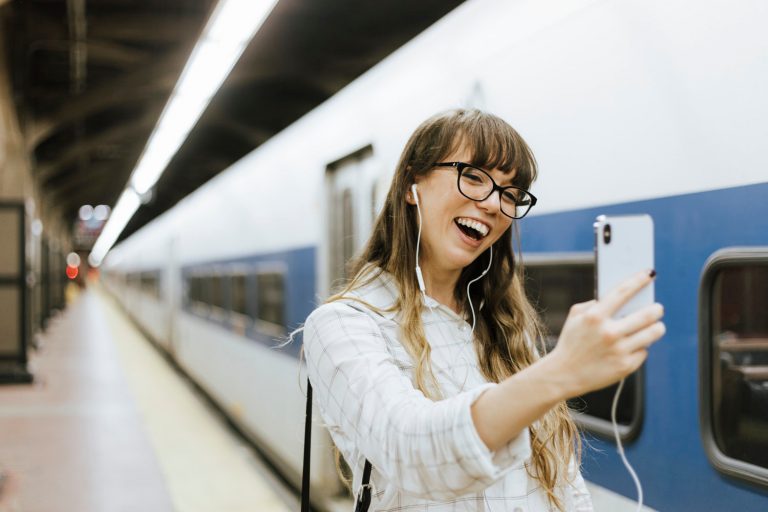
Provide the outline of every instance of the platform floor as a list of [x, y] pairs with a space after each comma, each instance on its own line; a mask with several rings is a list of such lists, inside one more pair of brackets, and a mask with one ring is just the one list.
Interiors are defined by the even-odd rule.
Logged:
[[241, 512], [280, 512], [297, 509], [296, 500], [279, 485], [257, 457], [178, 373], [171, 367], [122, 314], [112, 300], [95, 288], [79, 293], [64, 312], [54, 319], [40, 339], [41, 347], [32, 353], [31, 367], [36, 379], [32, 385], [0, 386], [0, 512], [108, 512], [112, 511]]

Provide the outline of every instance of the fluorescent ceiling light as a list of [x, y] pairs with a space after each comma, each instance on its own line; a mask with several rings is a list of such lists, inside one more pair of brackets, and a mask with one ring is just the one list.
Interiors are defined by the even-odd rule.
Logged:
[[89, 256], [89, 263], [93, 266], [98, 266], [121, 233], [140, 205], [140, 199], [136, 192], [131, 189], [125, 189], [121, 195], [93, 248]]
[[132, 175], [131, 184], [140, 195], [150, 190], [162, 174], [170, 161], [183, 143], [216, 92], [241, 54], [243, 48], [210, 41], [200, 41], [195, 49], [169, 102], [166, 106]]
[[177, 151], [241, 55], [250, 40], [276, 4], [277, 0], [221, 0], [212, 14], [181, 75], [153, 133], [130, 179], [131, 185], [141, 196], [154, 186]]
[[200, 102], [210, 99], [218, 89], [238, 59], [245, 47], [245, 43], [234, 43], [226, 41], [203, 39], [196, 46], [176, 86], [173, 99], [182, 101], [186, 98], [193, 98]]
[[259, 1], [249, 0], [227, 0], [219, 3], [206, 28], [209, 39], [247, 43], [251, 38], [252, 34], [257, 31], [276, 3], [276, 0]]
[[[132, 173], [126, 190], [115, 208], [115, 211], [130, 189], [134, 192], [135, 199], [149, 191], [159, 179], [170, 161], [176, 153], [239, 58], [247, 45], [274, 7], [278, 0], [220, 0], [212, 14], [184, 69], [138, 162]], [[114, 211], [93, 249], [89, 258], [99, 264], [138, 207], [138, 203], [116, 233], [106, 231], [110, 225], [120, 225], [112, 220], [117, 212]]]

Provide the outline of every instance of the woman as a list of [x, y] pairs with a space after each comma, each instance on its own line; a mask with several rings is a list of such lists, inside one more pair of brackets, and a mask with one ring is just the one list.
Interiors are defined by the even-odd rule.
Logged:
[[360, 490], [365, 461], [371, 462], [371, 510], [528, 510], [592, 510], [591, 499], [579, 471], [580, 439], [564, 400], [614, 383], [637, 369], [646, 358], [648, 346], [663, 335], [662, 308], [658, 303], [621, 320], [611, 320], [611, 314], [655, 277], [654, 271], [635, 276], [603, 300], [573, 305], [555, 350], [544, 356], [542, 327], [522, 288], [522, 271], [511, 248], [517, 218], [522, 218], [537, 200], [527, 191], [537, 174], [531, 150], [513, 128], [498, 117], [478, 111], [455, 110], [433, 116], [417, 128], [402, 153], [385, 203], [366, 248], [353, 265], [350, 282], [308, 317], [303, 333], [308, 372], [322, 418], [353, 473], [353, 489]]

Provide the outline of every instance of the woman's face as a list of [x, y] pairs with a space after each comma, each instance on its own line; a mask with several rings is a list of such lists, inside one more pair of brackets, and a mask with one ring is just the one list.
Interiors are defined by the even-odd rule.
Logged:
[[[421, 244], [421, 266], [439, 272], [461, 270], [472, 262], [495, 242], [510, 226], [512, 219], [501, 212], [499, 205], [499, 195], [496, 191], [483, 201], [473, 201], [461, 194], [457, 186], [457, 170], [453, 167], [440, 167], [434, 169], [424, 176], [417, 178], [417, 188], [423, 221]], [[497, 169], [485, 169], [499, 186], [511, 185], [515, 172], [505, 174]], [[470, 163], [472, 154], [465, 148], [462, 148], [440, 160], [448, 163], [456, 161]], [[409, 192], [409, 203], [416, 204]]]

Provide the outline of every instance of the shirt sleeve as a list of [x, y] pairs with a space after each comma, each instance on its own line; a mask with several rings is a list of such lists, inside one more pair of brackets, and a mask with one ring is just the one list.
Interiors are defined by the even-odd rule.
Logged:
[[323, 420], [332, 432], [342, 432], [358, 451], [357, 456], [367, 458], [381, 475], [403, 492], [423, 499], [444, 500], [485, 489], [511, 469], [526, 460], [531, 454], [528, 428], [497, 453], [491, 452], [480, 438], [472, 420], [470, 406], [483, 392], [496, 384], [488, 384], [444, 400], [434, 401], [415, 388], [409, 377], [400, 370], [387, 348], [379, 327], [370, 315], [341, 302], [332, 302], [319, 307], [305, 322], [304, 345], [309, 379], [313, 386], [315, 399]]

